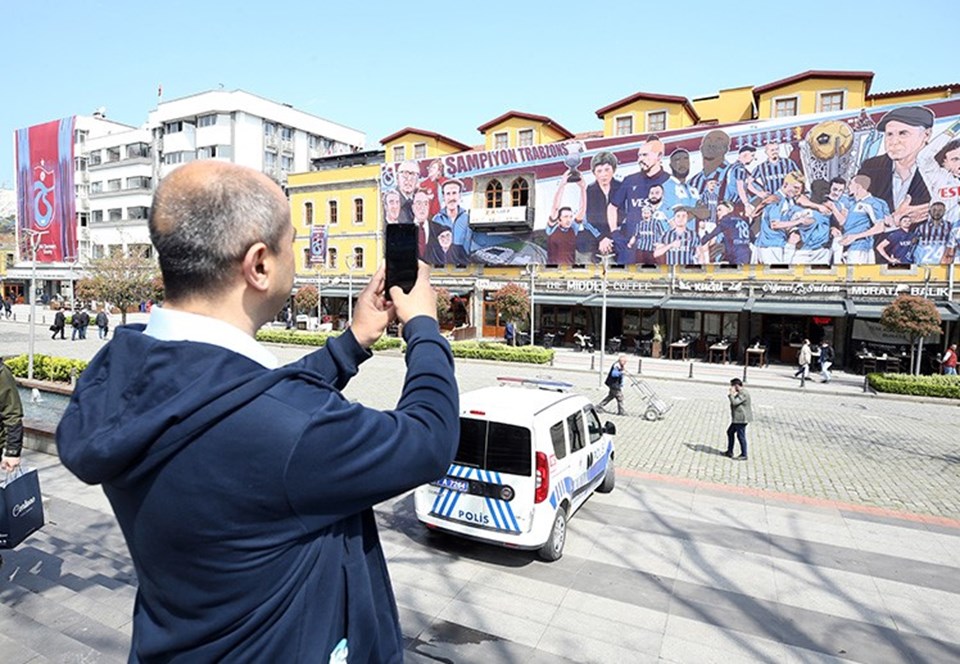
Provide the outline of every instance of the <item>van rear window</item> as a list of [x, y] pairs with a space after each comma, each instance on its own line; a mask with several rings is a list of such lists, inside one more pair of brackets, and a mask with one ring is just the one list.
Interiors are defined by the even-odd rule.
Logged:
[[531, 448], [531, 437], [529, 429], [512, 425], [465, 418], [461, 418], [461, 434], [455, 463], [478, 468], [488, 471], [518, 475], [530, 476], [532, 471]]

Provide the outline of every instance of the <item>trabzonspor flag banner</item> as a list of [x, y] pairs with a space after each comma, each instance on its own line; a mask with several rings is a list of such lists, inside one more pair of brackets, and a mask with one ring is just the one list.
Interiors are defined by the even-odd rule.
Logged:
[[37, 261], [45, 263], [73, 260], [77, 254], [77, 240], [74, 173], [74, 138], [75, 116], [16, 131], [17, 194], [18, 202], [18, 239], [22, 259], [31, 259], [29, 230], [39, 233]]
[[576, 139], [559, 143], [457, 153], [426, 159], [384, 163], [379, 178], [384, 223], [417, 223], [422, 229], [421, 257], [430, 264], [565, 265], [596, 263], [607, 257], [619, 265], [730, 265], [945, 264], [960, 261], [960, 97], [911, 105], [892, 105], [720, 125], [704, 125], [650, 134]]

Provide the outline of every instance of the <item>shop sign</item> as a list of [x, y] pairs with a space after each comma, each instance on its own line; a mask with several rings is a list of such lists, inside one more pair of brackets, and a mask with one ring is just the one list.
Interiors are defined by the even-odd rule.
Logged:
[[848, 286], [848, 295], [852, 297], [863, 296], [871, 296], [894, 297], [901, 294], [906, 294], [929, 298], [949, 298], [949, 288], [944, 286], [912, 286], [904, 284], [884, 286]]
[[843, 288], [841, 285], [822, 283], [780, 282], [769, 282], [762, 285], [762, 292], [772, 294], [807, 295], [818, 294], [837, 294], [841, 292]]
[[727, 282], [707, 281], [687, 282], [680, 279], [676, 285], [676, 290], [683, 292], [725, 293], [740, 293], [744, 289], [742, 282]]
[[[603, 293], [603, 280], [596, 279], [592, 280], [570, 280], [539, 281], [535, 282], [536, 291], [570, 293]], [[662, 286], [656, 291], [649, 282], [645, 282], [629, 280], [607, 280], [607, 293], [649, 293], [654, 294], [665, 291]]]

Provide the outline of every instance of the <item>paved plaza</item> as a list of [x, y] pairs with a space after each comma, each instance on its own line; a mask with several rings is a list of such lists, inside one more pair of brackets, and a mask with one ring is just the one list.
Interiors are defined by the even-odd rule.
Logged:
[[[749, 426], [750, 460], [740, 463], [721, 456], [727, 422], [726, 380], [742, 373], [742, 367], [695, 364], [693, 380], [687, 363], [643, 360], [643, 378], [672, 408], [660, 422], [606, 415], [617, 425], [618, 486], [612, 494], [592, 496], [571, 521], [564, 558], [545, 564], [531, 554], [427, 535], [414, 518], [411, 493], [378, 506], [377, 513], [400, 609], [409, 662], [940, 662], [960, 659], [960, 446], [954, 433], [957, 405], [863, 394], [861, 377], [841, 375], [832, 384], [809, 383], [801, 390], [789, 367], [750, 368], [747, 383], [753, 396], [755, 421]], [[122, 539], [101, 490], [78, 483], [52, 456], [31, 453], [28, 461], [40, 468], [49, 525], [14, 551], [5, 552], [0, 587], [0, 658], [4, 663], [125, 661], [136, 578]], [[600, 400], [599, 360], [562, 349], [551, 368], [458, 361], [457, 374], [463, 391], [488, 385], [499, 375], [546, 376], [574, 383], [578, 390]], [[345, 392], [348, 397], [379, 408], [390, 408], [399, 396], [404, 358], [388, 352], [367, 362]], [[52, 342], [38, 331], [37, 352], [88, 358], [102, 345], [93, 327], [87, 341]], [[0, 354], [9, 355], [26, 351], [26, 324], [1, 321]], [[640, 394], [628, 388], [626, 408], [633, 415], [643, 412]], [[300, 356], [305, 349], [278, 347], [273, 350], [285, 362]]]

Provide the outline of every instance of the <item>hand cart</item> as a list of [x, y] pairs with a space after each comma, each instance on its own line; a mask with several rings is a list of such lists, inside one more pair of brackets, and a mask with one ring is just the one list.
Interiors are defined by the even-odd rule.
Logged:
[[646, 406], [643, 413], [644, 420], [653, 421], [661, 419], [672, 408], [673, 404], [668, 404], [662, 400], [650, 386], [644, 381], [629, 373], [625, 373], [632, 385], [639, 393]]

